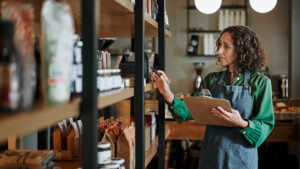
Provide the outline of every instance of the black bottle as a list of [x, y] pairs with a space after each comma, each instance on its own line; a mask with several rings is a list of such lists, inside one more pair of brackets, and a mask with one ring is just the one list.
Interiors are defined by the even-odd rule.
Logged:
[[20, 86], [19, 79], [20, 81], [19, 75], [20, 73], [19, 60], [14, 50], [13, 44], [14, 26], [13, 22], [1, 20], [0, 23], [0, 106], [1, 112], [16, 112], [19, 107], [20, 94], [19, 87]]

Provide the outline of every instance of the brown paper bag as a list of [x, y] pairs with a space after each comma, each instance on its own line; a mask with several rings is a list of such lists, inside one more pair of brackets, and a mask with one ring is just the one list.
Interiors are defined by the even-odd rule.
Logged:
[[135, 132], [135, 131], [134, 127], [126, 127], [123, 131], [117, 142], [117, 157], [119, 157], [125, 159], [125, 167], [128, 169], [133, 169], [135, 166], [135, 147], [134, 143], [135, 137], [134, 138]]

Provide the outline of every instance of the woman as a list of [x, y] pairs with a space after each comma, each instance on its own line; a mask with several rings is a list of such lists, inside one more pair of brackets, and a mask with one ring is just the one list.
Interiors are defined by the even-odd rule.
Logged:
[[[231, 113], [224, 110], [222, 107], [212, 108], [211, 112], [217, 118], [221, 118], [231, 123], [234, 127], [227, 127], [210, 125], [206, 125], [206, 129], [199, 160], [199, 168], [204, 169], [254, 169], [258, 168], [258, 162], [257, 147], [261, 145], [274, 127], [274, 115], [273, 111], [271, 82], [269, 78], [258, 72], [264, 64], [265, 56], [263, 49], [255, 33], [245, 26], [232, 26], [223, 30], [216, 42], [217, 50], [216, 55], [220, 65], [227, 68], [226, 70], [209, 74], [201, 84], [201, 88], [209, 89], [213, 97], [226, 99], [230, 101], [232, 108]], [[171, 91], [167, 82], [167, 77], [163, 71], [158, 71], [161, 75], [160, 77], [153, 73], [150, 75], [155, 80], [160, 92], [164, 97], [169, 106], [170, 111], [177, 122], [181, 123], [192, 118], [184, 102], [175, 97]]]

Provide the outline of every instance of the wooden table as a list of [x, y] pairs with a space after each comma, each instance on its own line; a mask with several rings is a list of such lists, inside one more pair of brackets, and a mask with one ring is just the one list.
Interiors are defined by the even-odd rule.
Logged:
[[[192, 121], [185, 122], [181, 124], [180, 124], [175, 121], [166, 121], [166, 125], [170, 130], [170, 134], [167, 140], [203, 140], [204, 135], [205, 131], [206, 128], [204, 124], [199, 124]], [[299, 125], [296, 123], [280, 122], [276, 122], [273, 130], [266, 140], [266, 141], [271, 142], [299, 142]]]

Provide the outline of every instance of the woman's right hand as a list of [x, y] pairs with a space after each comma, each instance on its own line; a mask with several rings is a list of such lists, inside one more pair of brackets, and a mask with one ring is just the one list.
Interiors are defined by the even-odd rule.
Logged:
[[157, 86], [157, 87], [159, 91], [164, 97], [167, 103], [172, 104], [174, 100], [174, 95], [170, 89], [167, 76], [166, 76], [164, 72], [160, 70], [158, 70], [158, 73], [160, 74], [160, 78], [155, 72], [152, 72], [150, 75], [155, 82], [156, 82]]

